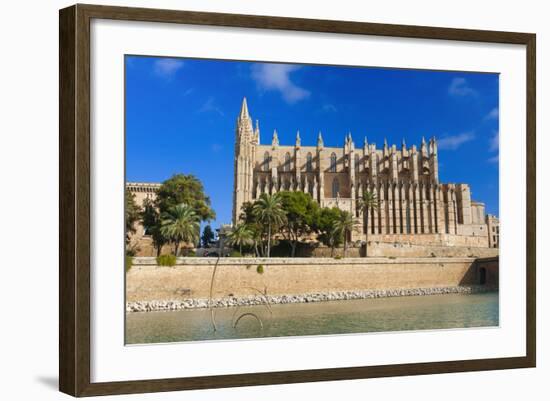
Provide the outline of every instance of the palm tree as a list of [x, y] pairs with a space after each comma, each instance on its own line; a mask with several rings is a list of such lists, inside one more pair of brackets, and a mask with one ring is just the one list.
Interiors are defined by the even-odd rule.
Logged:
[[251, 244], [253, 239], [253, 234], [252, 230], [248, 226], [246, 223], [241, 223], [236, 225], [232, 231], [227, 235], [229, 245], [234, 246], [239, 246], [239, 252], [242, 256], [242, 246], [245, 245]]
[[362, 197], [359, 201], [358, 210], [365, 214], [364, 215], [365, 240], [365, 257], [367, 256], [368, 236], [368, 231], [369, 211], [372, 209], [378, 209], [378, 200], [375, 193], [368, 191], [364, 191]]
[[334, 235], [343, 235], [344, 251], [344, 257], [346, 257], [347, 249], [348, 235], [355, 229], [358, 224], [356, 220], [352, 215], [352, 214], [346, 211], [342, 211], [339, 218], [335, 223], [333, 230]]
[[171, 208], [162, 216], [161, 227], [160, 229], [162, 234], [173, 242], [175, 246], [175, 254], [177, 257], [179, 245], [182, 242], [189, 242], [194, 243], [198, 242], [200, 226], [199, 224], [200, 218], [196, 213], [192, 207], [184, 203], [181, 203]]
[[278, 227], [284, 224], [286, 220], [286, 215], [282, 204], [282, 200], [279, 194], [267, 194], [263, 193], [260, 197], [254, 204], [252, 208], [252, 213], [259, 222], [267, 226], [267, 249], [266, 256], [270, 258], [270, 251], [272, 231], [273, 227]]

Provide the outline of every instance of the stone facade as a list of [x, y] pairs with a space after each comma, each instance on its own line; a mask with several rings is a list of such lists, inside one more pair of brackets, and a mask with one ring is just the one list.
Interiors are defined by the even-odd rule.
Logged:
[[499, 221], [497, 217], [493, 215], [489, 214], [486, 217], [486, 221], [488, 230], [489, 242], [489, 247], [494, 248], [499, 248], [499, 238], [500, 230]]
[[[449, 287], [480, 284], [483, 278], [485, 284], [498, 285], [498, 258], [484, 259], [485, 276], [480, 278], [480, 272], [475, 258], [351, 258], [338, 260], [329, 258], [223, 258], [218, 261], [213, 297], [257, 295], [258, 290], [274, 295], [359, 290], [378, 290]], [[213, 269], [217, 262], [216, 258], [178, 258], [177, 265], [173, 267], [156, 266], [155, 258], [135, 258], [133, 266], [126, 275], [126, 302], [161, 300], [174, 300], [192, 298], [203, 298], [209, 296]], [[257, 273], [257, 265], [263, 265], [263, 274]]]
[[[367, 232], [370, 240], [377, 240], [378, 235], [399, 234], [407, 241], [414, 242], [422, 235], [428, 234], [432, 235], [469, 237], [474, 246], [489, 247], [489, 233], [484, 204], [472, 200], [470, 188], [466, 183], [439, 183], [439, 175], [437, 141], [433, 137], [427, 142], [423, 139], [419, 148], [414, 145], [408, 148], [404, 140], [399, 149], [394, 145], [389, 146], [385, 140], [381, 150], [365, 139], [362, 147], [356, 148], [350, 133], [345, 138], [343, 147], [329, 147], [324, 145], [322, 134], [318, 134], [317, 144], [313, 146], [302, 146], [299, 131], [294, 145], [283, 145], [279, 143], [278, 134], [274, 131], [270, 145], [260, 144], [260, 132], [258, 120], [254, 128], [245, 98], [236, 122], [234, 169], [233, 224], [238, 221], [243, 203], [255, 201], [262, 193], [273, 194], [283, 190], [308, 192], [322, 207], [336, 207], [348, 211], [358, 218], [359, 228], [352, 236], [351, 241], [364, 239]], [[371, 209], [366, 226], [356, 203], [365, 190], [373, 192], [379, 201], [379, 208]]]

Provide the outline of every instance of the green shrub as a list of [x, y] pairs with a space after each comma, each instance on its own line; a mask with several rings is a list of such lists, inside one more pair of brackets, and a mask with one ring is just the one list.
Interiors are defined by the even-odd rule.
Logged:
[[174, 266], [176, 263], [176, 256], [171, 254], [167, 255], [162, 255], [158, 257], [157, 258], [157, 265], [160, 266]]
[[334, 259], [338, 260], [342, 259], [342, 256], [341, 255], [337, 255], [333, 257], [335, 258]]
[[129, 255], [126, 255], [125, 260], [125, 271], [127, 272], [131, 269], [133, 262], [133, 257]]
[[242, 254], [237, 250], [232, 250], [229, 255], [231, 257], [242, 257]]
[[258, 265], [256, 270], [258, 274], [263, 274], [264, 272], [264, 266], [261, 264]]
[[195, 250], [191, 249], [186, 252], [185, 256], [190, 257], [195, 257], [196, 255], [196, 254]]

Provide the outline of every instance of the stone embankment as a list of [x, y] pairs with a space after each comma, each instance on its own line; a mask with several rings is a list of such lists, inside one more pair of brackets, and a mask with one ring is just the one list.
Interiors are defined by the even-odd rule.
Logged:
[[[316, 302], [367, 299], [408, 296], [452, 294], [468, 294], [494, 291], [495, 287], [487, 286], [472, 285], [468, 286], [435, 287], [427, 288], [413, 288], [378, 290], [337, 291], [331, 292], [290, 295], [252, 295], [240, 297], [227, 297], [212, 299], [212, 306], [217, 308], [222, 307], [228, 307], [262, 305], [266, 303], [273, 304], [283, 304]], [[130, 312], [169, 311], [209, 308], [209, 299], [205, 298], [174, 300], [159, 300], [127, 302], [125, 311]]]

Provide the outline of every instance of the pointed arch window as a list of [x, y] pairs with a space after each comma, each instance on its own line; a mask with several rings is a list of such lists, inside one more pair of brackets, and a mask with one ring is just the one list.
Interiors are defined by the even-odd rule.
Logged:
[[333, 152], [330, 157], [330, 172], [336, 172], [337, 158], [335, 153]]
[[290, 171], [291, 163], [291, 157], [289, 153], [287, 152], [285, 155], [283, 170], [283, 171], [287, 172]]
[[332, 183], [332, 198], [336, 198], [338, 195], [340, 191], [340, 188], [338, 179], [334, 179]]
[[360, 168], [360, 156], [357, 154], [355, 154], [355, 168], [357, 172]]
[[306, 170], [307, 172], [311, 172], [313, 171], [312, 158], [312, 154], [310, 153], [308, 153], [306, 157]]
[[264, 164], [263, 162], [264, 171], [266, 172], [270, 170], [270, 156], [268, 152], [265, 152], [264, 155]]

